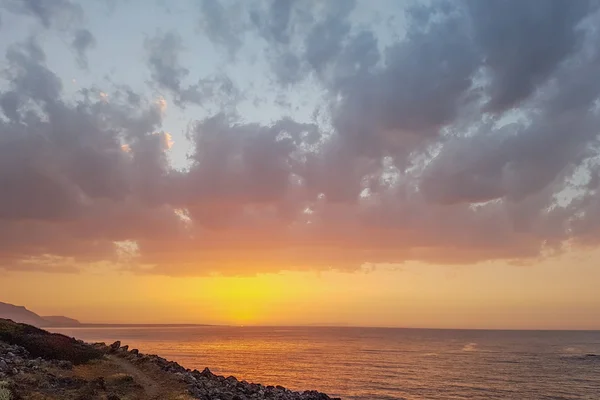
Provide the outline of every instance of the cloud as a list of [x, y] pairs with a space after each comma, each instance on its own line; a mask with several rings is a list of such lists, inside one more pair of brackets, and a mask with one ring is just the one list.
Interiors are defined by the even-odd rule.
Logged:
[[244, 13], [242, 3], [237, 1], [230, 2], [226, 8], [219, 0], [202, 0], [199, 2], [200, 12], [200, 28], [207, 34], [208, 38], [216, 44], [225, 48], [232, 57], [242, 44], [242, 40], [241, 36], [245, 29], [246, 22], [242, 16]]
[[[76, 261], [100, 261], [114, 258], [114, 242], [136, 230], [125, 225], [133, 219], [147, 225], [160, 216], [155, 199], [160, 197], [160, 183], [166, 172], [166, 158], [163, 138], [158, 139], [154, 133], [161, 122], [161, 113], [158, 105], [152, 103], [134, 108], [128, 103], [105, 103], [95, 95], [96, 101], [89, 94], [75, 104], [61, 101], [62, 86], [59, 78], [46, 67], [44, 53], [33, 39], [28, 43], [13, 46], [7, 53], [9, 64], [8, 74], [11, 78], [9, 91], [3, 94], [3, 111], [8, 119], [0, 121], [0, 143], [1, 165], [0, 180], [6, 189], [0, 197], [0, 230], [3, 238], [0, 255], [4, 265], [16, 265], [49, 256], [55, 259], [72, 259]], [[124, 142], [132, 148], [131, 154], [120, 149]]]
[[561, 62], [577, 51], [582, 42], [584, 33], [578, 26], [582, 19], [590, 13], [592, 2], [586, 0], [573, 3], [560, 0], [523, 2], [494, 0], [484, 4], [475, 0], [469, 0], [467, 4], [474, 30], [475, 37], [481, 49], [485, 65], [491, 71], [490, 98], [487, 108], [495, 113], [513, 107], [530, 94], [540, 85], [544, 83]]
[[[265, 51], [265, 55], [269, 62], [278, 82], [284, 85], [295, 84], [306, 79], [313, 73], [324, 74], [331, 61], [337, 58], [342, 48], [346, 37], [350, 34], [351, 28], [349, 17], [356, 5], [354, 1], [333, 1], [324, 3], [312, 2], [307, 2], [308, 7], [303, 7], [302, 3], [294, 1], [282, 1], [274, 0], [266, 7], [254, 6], [251, 12], [251, 26], [267, 44]], [[248, 27], [244, 32], [251, 31]]]
[[72, 44], [73, 49], [76, 51], [78, 64], [83, 68], [87, 68], [87, 58], [86, 53], [89, 49], [94, 47], [96, 45], [96, 41], [93, 35], [89, 30], [85, 29], [80, 29], [75, 32]]
[[550, 83], [536, 86], [537, 92], [522, 101], [522, 117], [508, 123], [503, 123], [493, 119], [486, 122], [480, 118], [470, 122], [476, 134], [446, 139], [439, 154], [428, 167], [424, 175], [423, 190], [430, 198], [444, 202], [484, 201], [504, 197], [517, 201], [537, 193], [553, 183], [567, 185], [568, 177], [587, 159], [595, 157], [598, 138], [597, 124], [599, 116], [595, 103], [600, 95], [600, 85], [586, 82], [596, 82], [598, 74], [594, 67], [600, 59], [600, 50], [597, 45], [597, 33], [591, 33], [581, 42], [582, 51], [556, 67]]
[[66, 29], [75, 23], [79, 23], [83, 16], [83, 11], [80, 5], [69, 0], [54, 0], [50, 1], [40, 0], [7, 0], [4, 4], [5, 8], [12, 12], [31, 16], [39, 20], [42, 25], [46, 28], [55, 27], [59, 29]]
[[258, 10], [253, 10], [251, 16], [251, 20], [261, 32], [262, 35], [277, 42], [284, 43], [288, 43], [290, 39], [289, 26], [293, 9], [297, 2], [285, 0], [275, 0], [271, 2], [267, 12], [261, 12]]
[[[231, 106], [240, 96], [225, 72], [199, 77], [184, 62], [184, 39], [173, 30], [151, 36], [143, 43], [153, 91], [135, 91], [123, 86], [82, 88], [74, 98], [63, 89], [63, 80], [47, 66], [44, 48], [34, 38], [8, 48], [0, 98], [0, 185], [7, 189], [0, 194], [0, 268], [58, 270], [105, 263], [136, 272], [171, 275], [242, 274], [297, 269], [359, 270], [364, 263], [400, 263], [411, 260], [444, 264], [461, 264], [491, 261], [529, 262], [574, 248], [596, 247], [600, 242], [599, 152], [600, 56], [596, 9], [586, 2], [438, 2], [406, 10], [404, 31], [396, 37], [358, 21], [353, 2], [279, 2], [243, 4], [205, 1], [201, 8], [209, 40], [225, 49], [228, 63], [242, 56], [247, 40], [266, 44], [267, 67], [264, 71], [282, 93], [291, 93], [309, 81], [320, 95], [319, 117], [308, 124], [283, 115], [261, 123]], [[179, 148], [164, 125], [166, 97], [178, 106], [217, 104], [218, 113], [206, 112], [188, 122], [189, 167], [177, 170], [170, 164], [170, 154]], [[84, 53], [93, 42], [84, 40], [76, 46]], [[135, 251], [123, 252], [124, 243]]]
[[181, 36], [175, 32], [171, 31], [163, 34], [159, 33], [153, 37], [146, 39], [145, 44], [148, 65], [151, 71], [152, 78], [159, 88], [169, 93], [173, 96], [175, 104], [182, 107], [186, 104], [193, 104], [200, 105], [210, 102], [216, 102], [221, 105], [237, 101], [240, 95], [230, 79], [222, 74], [200, 79], [194, 84], [187, 85], [183, 83], [191, 72], [180, 65], [179, 55], [185, 49]]
[[182, 39], [176, 32], [168, 32], [162, 35], [158, 34], [155, 37], [146, 39], [145, 44], [148, 54], [148, 63], [151, 69], [153, 79], [162, 87], [168, 90], [178, 93], [181, 89], [181, 81], [189, 74], [189, 70], [180, 66], [178, 60], [179, 54], [183, 49]]
[[96, 39], [90, 31], [82, 26], [85, 20], [84, 11], [80, 3], [69, 0], [54, 0], [50, 1], [38, 0], [7, 0], [1, 5], [11, 12], [18, 15], [26, 15], [34, 18], [46, 29], [52, 29], [62, 33], [67, 33], [72, 37], [71, 42], [71, 47], [75, 54], [78, 65], [82, 68], [87, 68], [87, 57], [86, 53], [96, 45]]
[[[348, 62], [357, 63], [353, 58], [371, 63], [371, 68], [367, 65], [358, 67], [352, 76], [356, 78], [332, 83], [336, 94], [343, 99], [333, 106], [334, 124], [344, 139], [357, 152], [372, 156], [393, 155], [401, 165], [413, 150], [438, 137], [441, 129], [456, 119], [460, 109], [468, 100], [468, 92], [473, 84], [473, 75], [477, 69], [477, 57], [469, 43], [469, 37], [460, 18], [446, 14], [440, 22], [433, 22], [427, 31], [417, 28], [408, 32], [405, 40], [386, 49], [386, 55], [382, 68], [374, 68], [368, 56], [347, 57]], [[363, 46], [360, 50], [367, 54], [372, 50]], [[374, 42], [367, 39], [364, 44], [375, 46]], [[343, 65], [339, 68], [350, 69]]]

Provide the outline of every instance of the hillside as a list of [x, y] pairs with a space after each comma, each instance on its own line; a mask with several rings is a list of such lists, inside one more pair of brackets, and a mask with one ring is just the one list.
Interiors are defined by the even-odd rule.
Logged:
[[63, 335], [50, 333], [32, 326], [0, 319], [0, 399], [79, 400], [145, 400], [149, 399], [174, 400], [184, 400], [193, 398], [187, 393], [186, 384], [179, 381], [176, 377], [150, 365], [140, 368], [117, 356], [108, 354], [108, 348], [93, 346]]
[[12, 320], [16, 322], [20, 322], [39, 327], [48, 325], [48, 322], [44, 318], [22, 306], [18, 306], [6, 303], [0, 302], [0, 318], [8, 319]]
[[6, 319], [39, 327], [54, 327], [79, 326], [80, 322], [74, 319], [62, 316], [53, 316], [43, 317], [30, 310], [23, 306], [19, 306], [7, 303], [0, 302], [0, 318]]

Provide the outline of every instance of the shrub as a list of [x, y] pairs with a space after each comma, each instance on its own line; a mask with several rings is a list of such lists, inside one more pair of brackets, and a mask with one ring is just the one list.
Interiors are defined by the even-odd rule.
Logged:
[[89, 345], [79, 342], [74, 339], [61, 334], [51, 333], [29, 325], [16, 323], [8, 320], [0, 319], [0, 340], [15, 345], [23, 346], [30, 354], [34, 358], [41, 357], [47, 359], [65, 360], [77, 364], [85, 363], [93, 359], [101, 358], [103, 353]]

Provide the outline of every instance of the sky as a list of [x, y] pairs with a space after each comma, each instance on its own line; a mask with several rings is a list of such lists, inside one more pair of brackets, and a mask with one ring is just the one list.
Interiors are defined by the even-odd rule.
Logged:
[[282, 325], [322, 324], [362, 326], [523, 329], [600, 329], [600, 57], [600, 2], [581, 0], [396, 1], [312, 0], [97, 0], [0, 0], [0, 301], [23, 305], [43, 315], [67, 315], [87, 322]]

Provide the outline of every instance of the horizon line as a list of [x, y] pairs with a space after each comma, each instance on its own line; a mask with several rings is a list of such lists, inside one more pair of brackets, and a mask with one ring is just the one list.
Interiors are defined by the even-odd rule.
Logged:
[[421, 327], [399, 326], [374, 326], [343, 324], [345, 325], [337, 324], [228, 324], [188, 323], [81, 323], [78, 325], [66, 325], [46, 326], [46, 328], [76, 328], [129, 327], [133, 328], [138, 327], [221, 327], [244, 328], [335, 328], [358, 329], [383, 329], [414, 330], [437, 330], [460, 331], [538, 331], [561, 332], [579, 331], [580, 332], [599, 332], [600, 328], [501, 328], [471, 327], [467, 328], [453, 327]]

